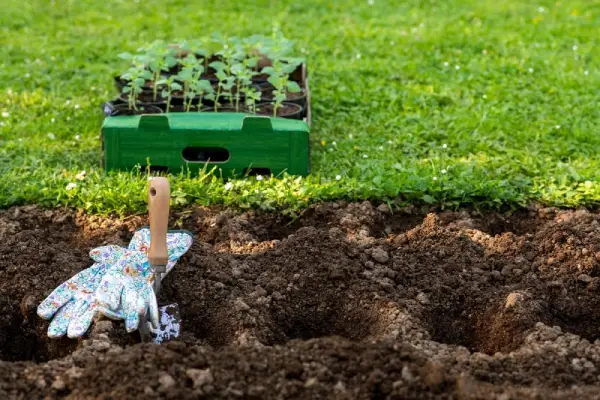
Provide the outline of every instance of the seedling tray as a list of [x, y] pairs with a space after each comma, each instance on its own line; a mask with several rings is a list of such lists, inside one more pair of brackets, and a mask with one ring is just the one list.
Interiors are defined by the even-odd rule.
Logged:
[[[290, 80], [296, 81], [302, 89], [304, 96], [298, 99], [290, 99], [285, 102], [297, 104], [302, 107], [301, 113], [281, 118], [304, 120], [310, 127], [311, 121], [310, 94], [307, 69], [306, 64], [301, 64], [290, 75]], [[119, 107], [128, 104], [120, 95], [112, 100], [104, 103], [102, 107], [105, 117], [120, 116], [117, 111]], [[159, 101], [140, 105], [141, 109], [145, 107], [148, 112], [155, 113], [167, 113], [165, 101]], [[203, 113], [210, 113], [214, 103], [206, 102], [198, 108], [204, 108]], [[173, 101], [171, 110], [168, 113], [179, 113], [184, 111], [177, 107], [177, 102]], [[118, 90], [121, 91], [123, 84], [119, 77], [115, 77], [115, 84]], [[259, 87], [268, 82], [265, 80], [258, 79], [253, 82]], [[268, 102], [259, 102], [259, 107], [267, 103]], [[191, 113], [198, 111], [192, 110]]]
[[116, 107], [127, 103], [118, 98], [103, 104], [105, 119], [102, 129], [102, 163], [106, 171], [127, 170], [150, 163], [149, 170], [174, 172], [189, 171], [193, 174], [204, 168], [211, 171], [214, 167], [225, 176], [233, 177], [248, 174], [279, 174], [285, 171], [290, 174], [305, 176], [310, 173], [309, 127], [311, 122], [310, 95], [306, 65], [302, 63], [289, 77], [298, 83], [306, 95], [299, 104], [303, 107], [302, 113], [289, 118], [262, 116], [254, 114], [222, 112], [166, 112], [166, 103], [152, 104], [155, 114], [123, 115], [113, 115]]
[[107, 117], [104, 122], [102, 132], [103, 163], [106, 170], [130, 170], [139, 165], [145, 166], [149, 160], [151, 170], [175, 173], [188, 171], [196, 175], [201, 169], [212, 170], [214, 166], [225, 176], [237, 176], [247, 174], [280, 174], [284, 172], [294, 175], [306, 176], [310, 171], [309, 158], [309, 128], [307, 122], [290, 119], [268, 117], [237, 113], [189, 113], [146, 114], [129, 116]]

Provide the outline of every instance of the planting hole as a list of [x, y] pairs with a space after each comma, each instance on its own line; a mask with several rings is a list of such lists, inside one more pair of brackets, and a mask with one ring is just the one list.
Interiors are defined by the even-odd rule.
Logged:
[[0, 303], [0, 361], [24, 361], [45, 362], [51, 359], [64, 357], [76, 349], [78, 341], [66, 338], [62, 339], [49, 339], [46, 334], [48, 324], [35, 315], [33, 304], [28, 309], [24, 308], [28, 317], [23, 316], [23, 310], [19, 310], [19, 305], [8, 299], [3, 299]]
[[373, 303], [357, 297], [334, 293], [330, 290], [324, 289], [312, 292], [304, 291], [272, 305], [271, 313], [271, 321], [273, 325], [270, 330], [270, 337], [264, 338], [266, 344], [271, 345], [281, 344], [294, 339], [306, 340], [323, 337], [338, 336], [357, 342], [365, 340], [378, 334], [383, 323], [377, 306]]
[[507, 353], [516, 349], [522, 344], [527, 333], [541, 318], [543, 306], [533, 298], [517, 292], [509, 294], [505, 293], [495, 295], [493, 301], [486, 301], [482, 299], [469, 298], [457, 293], [446, 297], [438, 298], [425, 313], [425, 321], [432, 339], [441, 343], [464, 346], [471, 351], [492, 354], [499, 352]]
[[228, 161], [230, 156], [228, 150], [224, 148], [195, 147], [194, 147], [186, 147], [182, 152], [182, 156], [185, 161], [190, 162], [224, 162]]

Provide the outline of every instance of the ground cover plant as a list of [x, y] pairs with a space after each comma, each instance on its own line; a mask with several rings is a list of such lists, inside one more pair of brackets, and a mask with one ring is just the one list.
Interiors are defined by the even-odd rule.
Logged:
[[[313, 175], [304, 181], [257, 179], [229, 184], [205, 175], [191, 181], [184, 177], [176, 178], [181, 203], [202, 202], [299, 209], [311, 202], [333, 198], [419, 201], [445, 205], [476, 204], [482, 207], [524, 203], [533, 200], [558, 205], [595, 205], [600, 197], [598, 181], [598, 91], [599, 73], [593, 50], [598, 44], [593, 32], [599, 17], [593, 2], [543, 2], [525, 5], [521, 2], [466, 2], [456, 0], [441, 4], [413, 2], [398, 4], [360, 1], [338, 6], [316, 1], [300, 5], [278, 3], [251, 19], [231, 1], [197, 10], [191, 5], [167, 2], [161, 8], [138, 4], [34, 3], [5, 2], [2, 17], [0, 125], [0, 206], [29, 203], [68, 204], [96, 212], [140, 212], [144, 204], [140, 189], [145, 178], [135, 172], [105, 176], [100, 169], [99, 150], [100, 103], [116, 93], [110, 77], [124, 65], [115, 55], [134, 51], [158, 38], [168, 42], [204, 36], [197, 32], [223, 32], [243, 38], [258, 33], [268, 36], [274, 26], [293, 41], [310, 66], [313, 105], [312, 150]], [[144, 12], [143, 24], [133, 16], [138, 8]], [[264, 3], [248, 10], [263, 10]], [[150, 32], [147, 23], [159, 27]], [[176, 9], [165, 15], [164, 7]], [[191, 22], [187, 13], [197, 13]], [[129, 37], [126, 43], [114, 37]], [[85, 170], [85, 180], [76, 179]]]

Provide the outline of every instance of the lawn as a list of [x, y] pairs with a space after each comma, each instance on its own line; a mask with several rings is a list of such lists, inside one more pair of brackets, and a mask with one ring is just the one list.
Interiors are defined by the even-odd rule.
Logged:
[[309, 64], [313, 118], [311, 145], [313, 172], [309, 178], [283, 177], [239, 180], [227, 185], [216, 174], [189, 178], [186, 174], [170, 177], [177, 205], [222, 203], [235, 206], [296, 211], [315, 201], [338, 199], [369, 199], [401, 204], [408, 202], [454, 207], [467, 204], [482, 208], [511, 207], [536, 202], [559, 206], [594, 206], [600, 202], [599, 69], [598, 60], [600, 1], [415, 1], [234, 1], [31, 1], [3, 0], [0, 27], [0, 208], [19, 204], [64, 205], [85, 208], [89, 213], [144, 213], [146, 177], [138, 171], [106, 175], [100, 166], [101, 103], [117, 94], [111, 78], [127, 66], [116, 55], [157, 39], [172, 40], [199, 37], [217, 31], [230, 35], [269, 34], [274, 27], [295, 41]]

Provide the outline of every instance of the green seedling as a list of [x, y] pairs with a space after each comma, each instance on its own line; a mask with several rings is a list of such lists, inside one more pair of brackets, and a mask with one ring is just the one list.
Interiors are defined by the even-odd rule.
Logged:
[[235, 94], [235, 108], [237, 113], [239, 110], [239, 106], [241, 95], [241, 93], [247, 93], [252, 85], [252, 77], [257, 74], [253, 69], [256, 65], [257, 61], [257, 57], [248, 57], [241, 61], [234, 64], [231, 68], [231, 72], [235, 79], [235, 85], [236, 89]]
[[182, 90], [182, 87], [180, 83], [176, 81], [177, 77], [176, 75], [170, 75], [167, 79], [163, 79], [158, 82], [159, 85], [164, 85], [166, 89], [163, 89], [161, 94], [163, 98], [167, 98], [166, 110], [169, 112], [173, 92]]
[[177, 60], [175, 56], [177, 50], [167, 45], [162, 40], [158, 40], [150, 44], [146, 50], [147, 59], [148, 61], [148, 67], [152, 75], [153, 83], [153, 100], [156, 101], [161, 73], [164, 72], [168, 72], [171, 68], [177, 64]]
[[277, 117], [277, 110], [282, 106], [282, 102], [286, 100], [288, 92], [292, 93], [299, 92], [302, 90], [296, 82], [289, 79], [290, 74], [291, 74], [303, 60], [297, 59], [291, 59], [286, 62], [277, 59], [273, 61], [273, 66], [263, 68], [262, 73], [265, 73], [269, 75], [268, 82], [274, 86], [273, 95], [274, 102], [273, 111], [273, 115]]
[[268, 56], [273, 62], [277, 60], [283, 60], [289, 57], [293, 53], [294, 47], [294, 42], [284, 37], [280, 31], [274, 31], [270, 37], [266, 37], [257, 43], [262, 45], [262, 52]]
[[231, 67], [227, 63], [220, 61], [215, 61], [209, 64], [216, 72], [215, 74], [218, 80], [217, 91], [208, 97], [206, 97], [214, 101], [214, 109], [216, 113], [218, 109], [218, 103], [220, 98], [227, 98], [231, 99], [231, 90], [234, 85], [234, 78], [231, 74]]
[[192, 54], [188, 54], [181, 62], [182, 68], [176, 78], [183, 83], [183, 90], [184, 104], [186, 111], [189, 111], [194, 98], [196, 97], [195, 86], [197, 81], [199, 81], [204, 70], [203, 61], [198, 59]]
[[[206, 80], [197, 80], [190, 85], [190, 88], [199, 99], [200, 102], [204, 99], [214, 94], [214, 90], [212, 86], [210, 81]], [[200, 103], [197, 110], [197, 112], [201, 111]], [[189, 111], [189, 104], [186, 110]]]
[[250, 85], [243, 89], [242, 89], [245, 96], [245, 103], [247, 108], [251, 113], [256, 114], [256, 104], [260, 101], [261, 97], [261, 92], [252, 86]]
[[128, 103], [129, 109], [137, 110], [136, 103], [137, 97], [142, 93], [144, 84], [147, 79], [151, 78], [151, 75], [149, 71], [144, 68], [144, 63], [137, 59], [134, 60], [134, 65], [123, 74], [122, 73], [121, 78], [128, 83], [123, 87], [122, 92], [128, 95]]
[[231, 102], [232, 96], [231, 91], [235, 84], [235, 78], [232, 73], [232, 67], [237, 64], [241, 63], [244, 59], [245, 55], [242, 49], [241, 43], [236, 36], [226, 40], [221, 34], [213, 34], [213, 41], [223, 46], [216, 54], [221, 59], [208, 64], [216, 71], [215, 74], [218, 80], [217, 93], [211, 97], [215, 104], [215, 113], [218, 109], [218, 103], [221, 98], [228, 98]]
[[211, 55], [210, 51], [205, 47], [205, 43], [201, 40], [195, 39], [197, 40], [187, 40], [179, 42], [179, 49], [183, 50], [190, 54], [194, 55], [197, 58], [204, 60], [203, 65], [206, 72], [208, 69], [208, 61]]

